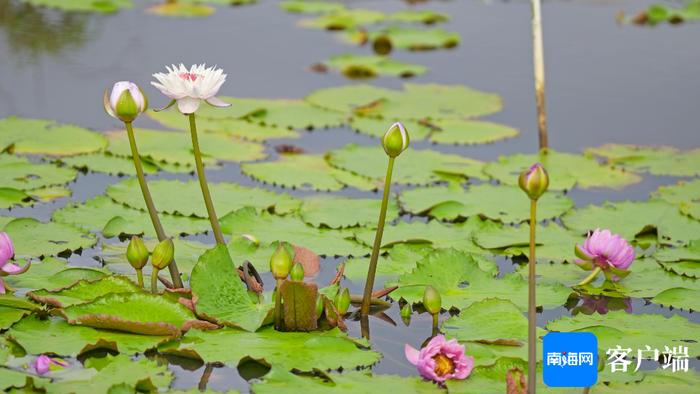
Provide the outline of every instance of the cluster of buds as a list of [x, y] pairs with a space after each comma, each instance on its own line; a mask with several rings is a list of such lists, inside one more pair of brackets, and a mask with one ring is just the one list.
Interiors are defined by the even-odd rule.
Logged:
[[171, 238], [165, 239], [157, 244], [152, 253], [150, 253], [143, 240], [138, 235], [131, 238], [127, 248], [126, 256], [129, 263], [136, 271], [140, 287], [144, 286], [142, 269], [147, 263], [150, 257], [152, 267], [151, 282], [151, 290], [154, 294], [157, 293], [157, 277], [160, 270], [164, 269], [174, 261], [174, 244]]

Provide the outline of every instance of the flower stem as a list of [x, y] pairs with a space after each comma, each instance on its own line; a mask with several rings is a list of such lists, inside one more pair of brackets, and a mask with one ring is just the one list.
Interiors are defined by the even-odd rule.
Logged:
[[580, 282], [577, 286], [583, 286], [588, 284], [593, 281], [602, 270], [600, 267], [596, 267], [585, 279]]
[[528, 270], [529, 268], [528, 299], [528, 390], [528, 394], [535, 394], [536, 388], [536, 364], [537, 360], [536, 345], [536, 255], [535, 251], [536, 239], [536, 214], [537, 200], [531, 199], [530, 204], [530, 234], [529, 255]]
[[275, 330], [281, 330], [282, 328], [281, 319], [282, 321], [281, 314], [281, 306], [282, 308], [281, 301], [281, 288], [282, 280], [278, 279], [277, 282], [275, 296], [275, 305], [274, 312]]
[[217, 244], [225, 245], [225, 240], [216, 214], [207, 182], [205, 172], [198, 140], [196, 125], [195, 114], [191, 113], [189, 116], [189, 121], [194, 154], [197, 172], [201, 189], [211, 225]]
[[369, 313], [371, 299], [380, 249], [388, 204], [394, 162], [395, 158], [393, 157], [389, 157], [387, 172], [385, 177], [383, 197], [380, 212], [377, 228], [366, 281], [361, 309], [361, 315], [368, 315]]
[[[147, 209], [159, 241], [162, 241], [168, 238], [161, 223], [147, 183], [145, 177], [131, 122], [125, 122], [125, 126], [127, 131], [133, 160], [139, 184]], [[182, 288], [183, 285], [178, 268], [174, 260], [168, 267], [173, 283], [176, 288]]]
[[157, 286], [158, 282], [158, 275], [159, 271], [157, 268], [153, 267], [153, 269], [151, 273], [151, 291], [153, 294], [157, 294], [158, 292]]
[[432, 336], [434, 336], [438, 335], [438, 314], [433, 314], [432, 317]]
[[545, 74], [543, 54], [543, 45], [541, 15], [541, 0], [531, 0], [532, 12], [532, 28], [534, 73], [535, 85], [536, 103], [538, 114], [538, 122], [539, 146], [540, 150], [548, 148], [548, 141], [547, 122], [545, 100]]
[[142, 288], [144, 287], [144, 281], [142, 269], [136, 269], [136, 272], [139, 286]]

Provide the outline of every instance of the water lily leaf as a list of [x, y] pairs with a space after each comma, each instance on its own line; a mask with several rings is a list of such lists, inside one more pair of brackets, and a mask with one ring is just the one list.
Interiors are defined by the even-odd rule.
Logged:
[[132, 8], [132, 0], [101, 0], [97, 1], [73, 0], [21, 0], [35, 6], [42, 6], [60, 9], [66, 11], [83, 11], [107, 13], [115, 12], [123, 8]]
[[70, 324], [115, 330], [147, 335], [166, 336], [179, 336], [181, 331], [185, 331], [190, 327], [197, 324], [193, 315], [185, 306], [170, 301], [163, 297], [148, 293], [128, 293], [126, 294], [110, 294], [97, 298], [91, 302], [69, 306], [62, 310], [62, 314]]
[[[400, 275], [412, 271], [415, 267], [417, 262], [421, 260], [434, 250], [430, 245], [424, 244], [398, 244], [389, 250], [385, 256], [380, 256], [378, 261], [376, 274], [378, 278], [382, 278], [386, 281], [396, 281]], [[351, 258], [345, 261], [344, 278], [354, 281], [361, 281], [365, 279], [367, 275], [370, 260], [367, 256], [363, 258]], [[498, 268], [493, 264], [494, 272]]]
[[[136, 176], [135, 168], [132, 160], [124, 157], [119, 157], [109, 154], [99, 153], [93, 154], [79, 155], [63, 158], [60, 160], [62, 163], [74, 168], [81, 170], [104, 173], [112, 175], [123, 175]], [[159, 167], [149, 161], [145, 160], [141, 162], [145, 173], [158, 173]]]
[[[464, 189], [460, 187], [433, 187], [407, 190], [401, 193], [399, 200], [403, 209], [414, 214], [425, 214], [443, 220], [454, 220], [475, 215], [480, 215], [487, 218], [508, 223], [514, 223], [528, 221], [530, 212], [530, 201], [519, 188], [508, 186], [496, 186], [488, 184], [481, 184]], [[573, 201], [560, 193], [546, 193], [539, 201], [538, 219], [550, 219], [560, 216], [573, 207]]]
[[313, 283], [307, 283], [300, 281], [285, 280], [278, 290], [281, 294], [283, 300], [285, 329], [289, 331], [311, 331], [317, 329], [316, 301], [318, 294], [318, 287]]
[[7, 150], [19, 154], [43, 154], [57, 156], [68, 156], [80, 154], [97, 152], [106, 146], [106, 139], [102, 135], [77, 126], [69, 125], [61, 125], [52, 121], [44, 120], [19, 118], [14, 116], [0, 120], [0, 151]]
[[271, 215], [267, 213], [257, 214], [253, 209], [245, 208], [229, 214], [221, 219], [221, 226], [223, 231], [236, 237], [246, 234], [252, 235], [264, 244], [268, 244], [277, 241], [285, 241], [291, 244], [309, 249], [320, 255], [335, 256], [360, 256], [369, 253], [368, 249], [352, 240], [352, 233], [347, 231], [323, 229], [318, 229], [308, 225], [298, 218], [288, 216], [282, 217]]
[[442, 48], [452, 48], [458, 46], [461, 40], [460, 34], [456, 32], [451, 32], [438, 28], [429, 28], [431, 29], [397, 26], [391, 26], [380, 30], [370, 32], [366, 35], [360, 30], [348, 30], [342, 37], [343, 40], [351, 43], [361, 43], [366, 40], [373, 41], [379, 37], [385, 37], [389, 39], [393, 47], [413, 51], [419, 51], [434, 50]]
[[[321, 89], [313, 92], [304, 99], [316, 106], [344, 113], [352, 113], [356, 109], [380, 100], [384, 100], [398, 96], [400, 93], [396, 91], [384, 88], [363, 84], [354, 84]], [[389, 124], [383, 127], [385, 132]]]
[[[0, 329], [5, 330], [21, 319], [25, 316], [30, 313], [30, 311], [21, 309], [17, 309], [3, 306], [0, 306]], [[0, 377], [0, 382], [2, 379]]]
[[[49, 257], [39, 261], [33, 261], [28, 271], [20, 275], [7, 276], [3, 280], [10, 284], [13, 288], [36, 289], [55, 289], [72, 285], [80, 280], [97, 280], [108, 274], [105, 270], [85, 267], [72, 267], [67, 265], [64, 261]], [[23, 262], [16, 263], [23, 266]]]
[[160, 343], [168, 340], [170, 338], [163, 336], [139, 335], [109, 330], [100, 330], [89, 327], [69, 325], [65, 320], [57, 318], [51, 318], [43, 320], [33, 315], [25, 318], [11, 327], [7, 334], [11, 339], [15, 341], [30, 354], [54, 353], [58, 355], [74, 357], [94, 349], [105, 349], [126, 354], [141, 353], [156, 346]]
[[695, 240], [689, 242], [686, 246], [674, 248], [664, 248], [660, 249], [654, 254], [654, 258], [666, 269], [679, 275], [687, 276], [696, 279], [700, 278], [700, 240]]
[[429, 139], [434, 143], [449, 144], [478, 144], [495, 142], [501, 140], [516, 137], [519, 133], [517, 129], [505, 125], [492, 122], [455, 119], [444, 119], [429, 122], [434, 130], [430, 135]]
[[350, 392], [364, 394], [376, 393], [378, 387], [389, 387], [400, 392], [421, 394], [428, 393], [438, 393], [442, 391], [439, 387], [418, 377], [404, 377], [392, 375], [380, 374], [373, 375], [364, 371], [346, 371], [342, 373], [325, 373], [320, 376], [297, 375], [289, 372], [280, 367], [273, 367], [263, 380], [255, 383], [251, 386], [251, 390], [258, 394], [283, 394], [299, 392], [310, 393], [345, 393]]
[[[124, 234], [133, 235], [143, 234], [148, 237], [155, 237], [155, 231], [149, 215], [144, 211], [133, 209], [117, 203], [105, 196], [98, 196], [81, 204], [71, 204], [54, 211], [53, 216], [54, 221], [71, 225], [90, 231], [101, 232], [106, 237], [112, 237]], [[210, 225], [207, 219], [161, 213], [159, 217], [165, 229], [172, 234], [193, 234], [209, 231]]]
[[696, 201], [700, 201], [700, 180], [696, 180], [688, 181], [682, 180], [673, 185], [661, 186], [651, 194], [651, 197], [661, 199], [673, 204], [681, 206]]
[[670, 288], [656, 295], [651, 301], [654, 303], [672, 307], [695, 311], [700, 310], [700, 290], [696, 288], [695, 289], [681, 288]]
[[[381, 205], [381, 199], [357, 199], [333, 196], [318, 195], [309, 197], [303, 199], [300, 211], [300, 215], [303, 221], [316, 227], [321, 227], [340, 228], [362, 226], [376, 224]], [[397, 218], [399, 213], [398, 206], [395, 199], [390, 199], [388, 204], [386, 220], [390, 222]]]
[[323, 190], [332, 191], [339, 190], [347, 186], [351, 186], [363, 190], [372, 190], [377, 188], [377, 183], [365, 178], [334, 168], [320, 155], [288, 154], [281, 154], [279, 158], [275, 161], [242, 164], [241, 169], [243, 173], [257, 180], [274, 185], [305, 190]]
[[345, 6], [341, 3], [337, 3], [314, 0], [309, 1], [309, 0], [291, 0], [287, 1], [284, 1], [278, 4], [280, 8], [288, 12], [293, 13], [316, 14], [321, 14], [332, 13], [345, 10]]
[[255, 303], [249, 296], [245, 284], [239, 280], [238, 274], [226, 247], [218, 246], [203, 254], [192, 272], [191, 285], [196, 311], [198, 315], [221, 324], [239, 327], [249, 331], [255, 331], [261, 326], [271, 309], [272, 305], [268, 303]]
[[305, 19], [300, 22], [300, 26], [331, 30], [342, 30], [354, 28], [360, 26], [375, 24], [384, 21], [387, 16], [381, 12], [367, 9], [342, 9], [335, 12], [329, 13], [310, 19]]
[[[258, 188], [247, 187], [232, 183], [221, 182], [223, 183], [210, 183], [209, 186], [217, 213], [221, 216], [242, 207], [254, 207], [261, 210], [274, 209], [275, 212], [282, 214], [289, 213], [297, 210], [299, 204], [298, 200], [286, 194], [279, 194]], [[155, 204], [159, 212], [204, 218], [208, 217], [198, 181], [156, 180], [148, 183]], [[116, 201], [133, 208], [145, 211], [146, 207], [142, 197], [138, 183], [136, 179], [131, 179], [108, 186], [107, 195]]]
[[[178, 344], [162, 347], [161, 352], [178, 354], [197, 357], [207, 362], [219, 361], [235, 368], [241, 359], [247, 356], [255, 360], [262, 360], [268, 364], [275, 365], [288, 369], [295, 369], [303, 371], [337, 369], [350, 369], [369, 366], [377, 362], [381, 357], [380, 353], [359, 348], [367, 346], [365, 342], [351, 338], [337, 329], [326, 331], [309, 333], [295, 332], [278, 332], [269, 327], [255, 332], [248, 332], [232, 328], [209, 331], [190, 330]], [[313, 357], [307, 356], [313, 353]]]
[[[409, 148], [398, 157], [393, 171], [392, 182], [402, 184], [424, 185], [433, 183], [442, 180], [441, 175], [464, 177], [483, 177], [481, 170], [483, 163], [473, 159], [430, 150], [418, 150]], [[374, 179], [378, 182], [383, 182], [388, 161], [387, 155], [380, 146], [365, 146], [350, 144], [342, 148], [328, 152], [327, 161], [334, 167], [368, 178]]]
[[542, 163], [549, 173], [550, 179], [550, 190], [568, 190], [576, 186], [584, 189], [604, 187], [621, 188], [641, 181], [640, 176], [599, 164], [594, 158], [575, 154], [557, 152], [549, 149], [548, 153], [530, 155], [518, 154], [510, 156], [502, 156], [495, 162], [488, 163], [484, 168], [485, 173], [505, 184], [512, 185], [517, 185], [518, 176], [520, 172], [536, 162]]
[[[350, 126], [359, 133], [378, 138], [382, 138], [391, 124], [384, 119], [359, 116], [354, 116], [350, 122]], [[411, 141], [417, 141], [425, 139], [433, 130], [429, 125], [424, 122], [409, 120], [408, 121], [402, 122], [409, 133]]]
[[351, 54], [344, 54], [334, 56], [324, 62], [325, 65], [340, 72], [347, 77], [351, 79], [362, 79], [371, 78], [377, 76], [389, 76], [405, 78], [424, 74], [427, 70], [427, 67], [420, 65], [405, 63], [383, 56], [372, 55], [366, 56]]
[[263, 109], [245, 115], [245, 119], [271, 126], [284, 127], [294, 129], [308, 129], [323, 128], [340, 126], [345, 123], [345, 114], [325, 109], [312, 105], [304, 100], [292, 99], [256, 99], [230, 98], [231, 106], [246, 105], [251, 107], [257, 106]]
[[[9, 328], [13, 324], [18, 321], [23, 317], [28, 314], [39, 309], [38, 305], [23, 298], [19, 298], [8, 294], [2, 294], [0, 297], [0, 329], [5, 330]], [[7, 354], [5, 352], [4, 340], [0, 340], [0, 363], [4, 363]]]
[[[516, 273], [506, 275], [499, 279], [481, 269], [476, 259], [470, 254], [453, 249], [437, 250], [417, 263], [417, 267], [409, 273], [401, 275], [397, 283], [399, 288], [392, 293], [392, 298], [402, 298], [408, 302], [415, 303], [422, 302], [425, 286], [430, 285], [437, 289], [441, 294], [443, 308], [464, 308], [476, 302], [489, 298], [498, 298], [511, 301], [523, 311], [527, 309], [527, 291], [528, 283]], [[558, 285], [543, 284], [538, 286], [537, 303], [546, 307], [562, 305], [570, 294], [570, 290], [564, 286]]]
[[654, 147], [648, 146], [623, 145], [615, 144], [608, 144], [597, 148], [588, 148], [586, 152], [606, 159], [609, 164], [635, 172], [646, 172], [655, 175], [682, 176], [695, 176], [700, 175], [700, 149], [684, 151], [671, 147], [665, 146]]
[[31, 204], [33, 202], [32, 197], [23, 191], [18, 189], [12, 188], [8, 188], [2, 187], [0, 190], [0, 208], [10, 208], [14, 206], [21, 205]]
[[82, 280], [68, 287], [55, 290], [48, 290], [44, 289], [32, 291], [27, 294], [33, 300], [59, 308], [61, 308], [90, 301], [102, 296], [115, 293], [137, 293], [144, 290], [126, 277], [118, 276], [109, 276], [93, 281]]
[[440, 22], [444, 22], [449, 20], [449, 14], [441, 13], [429, 10], [404, 10], [402, 11], [396, 12], [390, 15], [388, 19], [398, 22], [414, 23], [433, 24]]
[[[554, 223], [550, 222], [546, 224], [538, 224], [536, 231], [536, 256], [539, 261], [571, 261], [575, 258], [574, 253], [574, 248], [577, 243], [583, 243], [584, 237], [573, 233]], [[480, 247], [509, 256], [529, 256], [529, 225], [524, 224], [518, 227], [502, 226], [504, 227], [492, 226], [484, 229], [474, 234], [474, 240]]]
[[[651, 314], [629, 314], [624, 311], [611, 311], [604, 315], [595, 314], [591, 315], [579, 314], [575, 316], [566, 316], [547, 323], [546, 328], [551, 331], [582, 331], [594, 333], [598, 340], [598, 348], [604, 350], [617, 347], [637, 349], [642, 344], [662, 350], [666, 345], [670, 348], [674, 346], [687, 346], [690, 357], [697, 357], [700, 353], [700, 346], [698, 342], [700, 338], [700, 331], [698, 325], [679, 315], [673, 315], [669, 317]], [[668, 327], [673, 327], [672, 331]]]
[[[655, 231], [654, 241], [666, 245], [681, 245], [697, 237], [700, 232], [700, 222], [691, 219], [681, 214], [677, 207], [663, 201], [653, 200], [643, 202], [633, 201], [627, 201], [612, 203], [606, 203], [600, 206], [593, 205], [573, 210], [562, 217], [562, 221], [565, 226], [580, 234], [584, 234], [597, 228], [607, 228], [629, 240], [633, 240], [637, 236]], [[650, 237], [645, 237], [643, 241], [648, 241]]]
[[2, 231], [7, 232], [12, 239], [14, 244], [16, 257], [23, 258], [49, 256], [57, 255], [66, 252], [72, 252], [93, 246], [96, 242], [94, 235], [85, 232], [75, 227], [64, 224], [52, 222], [41, 222], [33, 218], [18, 218], [7, 223], [4, 227]]
[[27, 191], [48, 186], [65, 184], [74, 180], [77, 174], [75, 170], [46, 163], [32, 163], [28, 159], [11, 155], [4, 154], [0, 154], [0, 179], [3, 179], [3, 188], [12, 188], [24, 191]]
[[[514, 368], [518, 368], [525, 376], [526, 380], [528, 371], [527, 362], [519, 358], [501, 357], [494, 364], [486, 366], [484, 365], [475, 367], [469, 377], [463, 380], [449, 380], [446, 382], [449, 392], [454, 393], [468, 393], [475, 392], [487, 394], [500, 394], [506, 392], [506, 376], [509, 371]], [[540, 384], [537, 388], [537, 392], [546, 393], [552, 392], [561, 393], [563, 388], [550, 389]], [[538, 374], [541, 369], [538, 364]]]

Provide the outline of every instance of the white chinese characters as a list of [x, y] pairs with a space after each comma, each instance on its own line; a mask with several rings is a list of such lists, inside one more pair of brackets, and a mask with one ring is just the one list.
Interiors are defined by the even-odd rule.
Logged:
[[[664, 346], [664, 350], [662, 351], [645, 344], [644, 348], [637, 349], [636, 356], [636, 365], [634, 372], [639, 370], [643, 360], [657, 361], [661, 363], [661, 367], [665, 370], [670, 368], [673, 373], [680, 371], [688, 372], [689, 364], [689, 359], [688, 348], [684, 346], [678, 346], [672, 347]], [[608, 357], [608, 363], [613, 373], [618, 372], [627, 372], [629, 367], [632, 363], [628, 356], [632, 352], [632, 348], [622, 348], [619, 344], [614, 348], [610, 348], [605, 352]]]
[[589, 352], [547, 352], [546, 363], [549, 366], [559, 366], [563, 367], [567, 366], [594, 365], [593, 353]]

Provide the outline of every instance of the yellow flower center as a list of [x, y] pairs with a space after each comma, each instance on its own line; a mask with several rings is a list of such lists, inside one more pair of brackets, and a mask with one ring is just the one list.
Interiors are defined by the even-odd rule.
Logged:
[[454, 372], [455, 369], [453, 361], [448, 357], [442, 354], [438, 354], [432, 358], [435, 362], [435, 368], [434, 370], [437, 375], [441, 377]]

